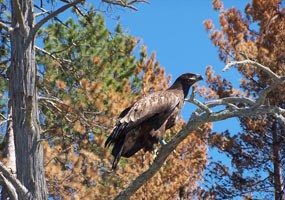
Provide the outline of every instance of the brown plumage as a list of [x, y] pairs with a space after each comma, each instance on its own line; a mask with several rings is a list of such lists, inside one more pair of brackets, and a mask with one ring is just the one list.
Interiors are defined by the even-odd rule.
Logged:
[[155, 144], [161, 140], [165, 131], [173, 126], [178, 118], [184, 103], [184, 100], [188, 94], [190, 87], [199, 80], [202, 80], [202, 76], [196, 74], [186, 73], [177, 78], [171, 87], [164, 91], [155, 92], [142, 98], [122, 111], [112, 132], [105, 142], [105, 146], [113, 145], [112, 154], [114, 157], [112, 168], [115, 169], [121, 156], [125, 157], [129, 157], [133, 155], [141, 149], [148, 151], [153, 150]]

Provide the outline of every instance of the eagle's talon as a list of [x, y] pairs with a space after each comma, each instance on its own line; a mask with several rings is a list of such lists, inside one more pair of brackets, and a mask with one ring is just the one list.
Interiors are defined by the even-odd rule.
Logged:
[[155, 148], [150, 152], [155, 156], [158, 154], [158, 150]]
[[[166, 145], [167, 144], [165, 140], [163, 139], [161, 139], [160, 142], [161, 145]], [[174, 148], [173, 153], [177, 154], [176, 153], [176, 150]]]

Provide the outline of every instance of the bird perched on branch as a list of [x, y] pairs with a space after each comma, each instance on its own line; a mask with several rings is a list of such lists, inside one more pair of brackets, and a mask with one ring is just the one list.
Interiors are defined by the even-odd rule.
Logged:
[[177, 78], [171, 87], [164, 91], [155, 92], [140, 99], [122, 111], [118, 118], [115, 126], [105, 143], [105, 147], [113, 146], [112, 153], [114, 160], [112, 165], [112, 169], [116, 169], [116, 168], [121, 156], [125, 157], [129, 157], [133, 155], [141, 149], [147, 151], [151, 151], [154, 149], [154, 145], [161, 141], [166, 130], [172, 127], [178, 119], [184, 103], [184, 100], [188, 94], [190, 87], [196, 82], [203, 79], [201, 75], [189, 73], [185, 73]]

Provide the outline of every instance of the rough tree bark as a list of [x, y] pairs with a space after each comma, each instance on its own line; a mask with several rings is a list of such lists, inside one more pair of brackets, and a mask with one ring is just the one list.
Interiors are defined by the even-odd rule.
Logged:
[[33, 0], [11, 0], [12, 12], [12, 27], [14, 28], [11, 34], [11, 66], [10, 70], [9, 95], [11, 99], [13, 127], [15, 138], [16, 168], [18, 180], [27, 188], [33, 198], [38, 200], [47, 199], [47, 188], [44, 176], [43, 155], [43, 147], [42, 143], [38, 142], [40, 139], [40, 130], [38, 108], [37, 98], [36, 77], [37, 71], [35, 62], [34, 39], [31, 39], [31, 33], [34, 22], [34, 4]]

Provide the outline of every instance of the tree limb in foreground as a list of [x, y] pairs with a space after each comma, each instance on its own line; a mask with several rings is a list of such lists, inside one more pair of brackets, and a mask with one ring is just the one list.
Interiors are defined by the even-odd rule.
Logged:
[[0, 172], [2, 173], [1, 176], [5, 183], [7, 182], [9, 184], [7, 185], [11, 193], [12, 192], [15, 190], [17, 192], [19, 200], [20, 199], [31, 199], [31, 195], [25, 186], [11, 173], [10, 172], [8, 168], [4, 166], [4, 165], [1, 161], [0, 164]]
[[[0, 176], [4, 183], [7, 188], [9, 194], [12, 199], [18, 199], [18, 197], [15, 187], [10, 183], [12, 182], [8, 181], [2, 173], [1, 171]], [[2, 189], [3, 191], [3, 188]]]
[[32, 36], [34, 37], [40, 28], [47, 22], [51, 19], [55, 17], [59, 14], [63, 12], [69, 8], [75, 5], [81, 3], [79, 2], [83, 2], [83, 0], [74, 0], [59, 8], [53, 12], [52, 12], [45, 17], [37, 23], [34, 27], [32, 32]]
[[4, 29], [9, 33], [14, 29], [3, 22], [0, 21], [0, 27]]
[[[281, 77], [273, 72], [267, 67], [253, 61], [247, 61], [241, 62], [233, 62], [225, 67], [227, 69], [231, 66], [241, 64], [250, 64], [261, 69], [270, 75], [270, 77], [274, 79], [274, 83], [264, 90], [261, 94], [258, 99], [253, 99], [242, 97], [230, 97], [209, 101], [204, 104], [200, 102], [194, 98], [193, 90], [191, 97], [188, 101], [193, 103], [199, 107], [196, 112], [192, 115], [188, 122], [186, 127], [173, 137], [171, 141], [162, 147], [150, 168], [144, 172], [140, 175], [132, 182], [114, 199], [119, 200], [124, 200], [128, 199], [143, 185], [151, 178], [156, 174], [172, 151], [192, 132], [202, 125], [206, 123], [218, 121], [234, 117], [238, 117], [253, 116], [263, 114], [285, 116], [285, 110], [279, 107], [262, 105], [264, 99], [269, 92], [273, 90], [285, 80], [284, 76]], [[224, 104], [226, 108], [216, 112], [212, 112], [209, 107], [216, 107]], [[233, 107], [227, 105], [231, 104], [235, 104], [238, 103], [243, 103], [245, 107]]]

